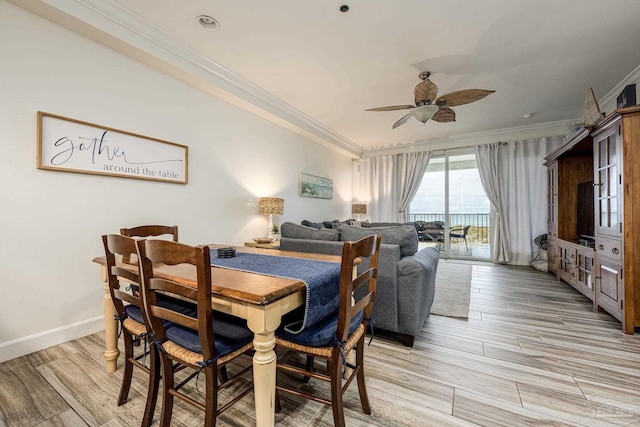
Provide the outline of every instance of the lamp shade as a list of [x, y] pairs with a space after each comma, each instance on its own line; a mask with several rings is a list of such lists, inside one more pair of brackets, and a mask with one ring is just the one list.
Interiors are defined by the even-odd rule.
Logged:
[[268, 197], [261, 197], [259, 200], [259, 214], [266, 215], [283, 215], [284, 209], [284, 199], [280, 198]]
[[367, 206], [366, 204], [352, 204], [352, 214], [366, 214], [367, 208], [366, 210]]

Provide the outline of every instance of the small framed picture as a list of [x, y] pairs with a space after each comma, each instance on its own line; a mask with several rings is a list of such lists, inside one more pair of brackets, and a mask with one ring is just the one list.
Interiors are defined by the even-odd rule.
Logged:
[[304, 173], [300, 173], [299, 184], [299, 195], [302, 197], [307, 197], [327, 199], [333, 199], [333, 180]]

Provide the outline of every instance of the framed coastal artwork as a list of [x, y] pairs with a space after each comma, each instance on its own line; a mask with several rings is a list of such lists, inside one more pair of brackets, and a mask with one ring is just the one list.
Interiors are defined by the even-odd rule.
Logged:
[[130, 178], [184, 184], [188, 183], [188, 147], [183, 145], [108, 127], [43, 112], [38, 112], [38, 131], [37, 168], [41, 169]]
[[327, 199], [333, 199], [333, 181], [330, 179], [312, 175], [304, 173], [300, 173], [299, 182], [299, 195], [303, 197], [307, 197]]

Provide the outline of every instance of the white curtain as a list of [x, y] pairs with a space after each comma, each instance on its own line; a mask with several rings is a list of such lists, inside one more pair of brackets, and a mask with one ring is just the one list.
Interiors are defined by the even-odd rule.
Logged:
[[430, 157], [430, 152], [419, 152], [415, 153], [408, 153], [402, 154], [397, 156], [398, 172], [399, 196], [399, 222], [409, 222], [410, 218], [409, 206], [419, 188], [424, 176]]
[[392, 155], [388, 155], [372, 158], [361, 159], [359, 162], [358, 174], [359, 186], [359, 193], [358, 198], [360, 202], [367, 204], [367, 216], [377, 222], [391, 222], [395, 221], [399, 210], [394, 186], [392, 180], [394, 169], [394, 159]]
[[429, 160], [429, 152], [416, 152], [390, 155], [361, 159], [358, 165], [359, 201], [367, 204], [368, 216], [377, 222], [407, 222], [409, 214], [407, 210], [420, 184]]
[[505, 196], [503, 190], [504, 186], [500, 172], [499, 144], [488, 144], [484, 145], [476, 146], [476, 155], [480, 178], [486, 194], [490, 202], [491, 258], [493, 262], [500, 263], [509, 263], [511, 260], [511, 242], [509, 230], [507, 223], [508, 219], [505, 207]]
[[500, 171], [504, 185], [509, 232], [511, 237], [512, 265], [530, 265], [533, 258], [538, 249], [534, 242], [535, 237], [547, 233], [547, 171], [544, 165], [544, 156], [559, 147], [564, 139], [560, 136], [510, 142], [500, 147]]
[[563, 141], [562, 137], [548, 137], [506, 143], [485, 145], [476, 147], [476, 151], [481, 179], [487, 195], [491, 202], [492, 226], [492, 261], [517, 265], [529, 265], [538, 249], [533, 240], [539, 235], [547, 232], [547, 173], [544, 164], [544, 156], [561, 145]]

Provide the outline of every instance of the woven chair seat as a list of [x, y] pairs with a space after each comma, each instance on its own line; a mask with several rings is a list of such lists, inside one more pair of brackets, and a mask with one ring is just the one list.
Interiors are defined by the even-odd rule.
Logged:
[[[204, 359], [201, 353], [198, 353], [188, 350], [181, 346], [170, 341], [162, 344], [162, 348], [169, 354], [193, 366], [198, 366], [198, 362], [204, 362]], [[253, 345], [251, 342], [229, 353], [228, 353], [219, 357], [219, 363], [226, 363], [239, 355], [251, 349]]]
[[126, 318], [122, 323], [124, 328], [125, 328], [134, 335], [139, 337], [147, 333], [145, 325], [131, 318]]
[[[331, 357], [333, 346], [313, 347], [299, 344], [276, 337], [276, 345], [286, 348], [316, 356]], [[344, 354], [349, 352], [356, 344], [365, 331], [364, 325], [360, 324], [354, 332], [349, 337], [343, 349]]]

